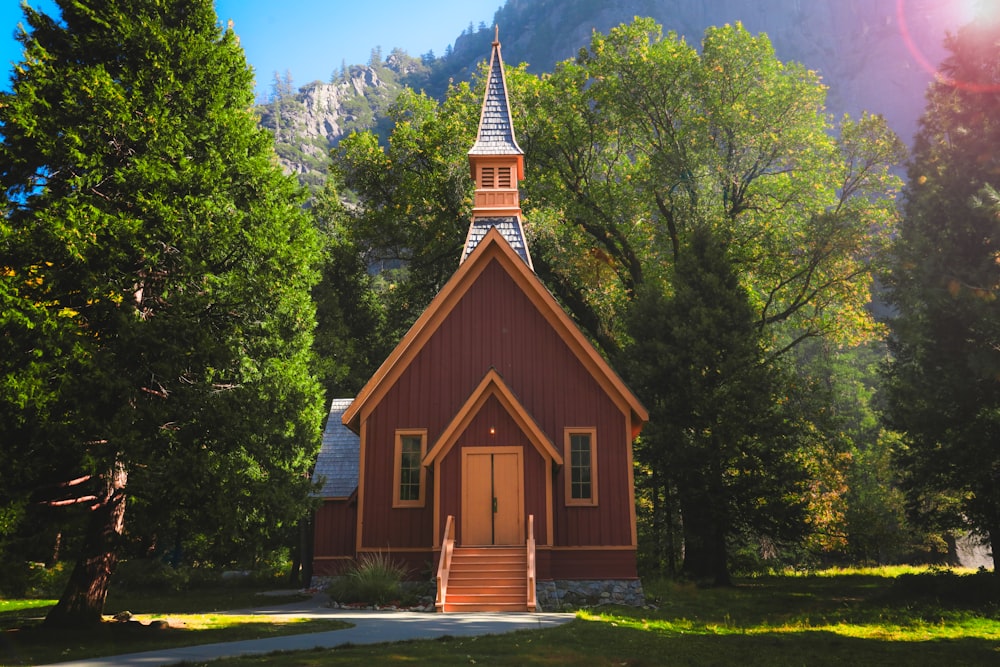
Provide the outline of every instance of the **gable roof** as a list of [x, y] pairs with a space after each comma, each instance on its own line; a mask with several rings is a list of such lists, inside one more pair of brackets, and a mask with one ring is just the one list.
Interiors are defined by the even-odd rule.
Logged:
[[538, 451], [557, 465], [562, 465], [563, 457], [543, 431], [505, 383], [496, 369], [491, 368], [444, 431], [424, 458], [422, 462], [424, 466], [430, 466], [438, 459], [445, 456], [465, 430], [489, 398], [495, 397]]
[[627, 417], [632, 437], [636, 437], [649, 416], [646, 409], [594, 347], [529, 267], [506, 241], [496, 228], [492, 227], [465, 262], [458, 269], [362, 389], [342, 417], [343, 423], [356, 432], [360, 432], [360, 422], [386, 394], [468, 291], [477, 278], [491, 262], [496, 261], [508, 274], [565, 342], [575, 356]]
[[486, 93], [484, 99], [476, 142], [468, 154], [473, 155], [523, 155], [523, 151], [517, 144], [514, 133], [506, 87], [505, 75], [501, 56], [497, 28], [497, 37], [493, 40]]
[[347, 398], [333, 399], [326, 427], [323, 434], [321, 447], [312, 476], [314, 482], [322, 480], [322, 486], [317, 495], [326, 498], [345, 498], [350, 496], [358, 486], [359, 472], [360, 438], [343, 424], [342, 419], [344, 413], [352, 403], [353, 399]]

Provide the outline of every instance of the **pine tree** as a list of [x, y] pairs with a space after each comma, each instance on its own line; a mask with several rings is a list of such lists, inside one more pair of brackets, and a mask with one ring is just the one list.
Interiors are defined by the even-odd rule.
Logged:
[[[252, 76], [233, 30], [220, 28], [211, 0], [58, 0], [59, 21], [25, 6], [27, 31], [18, 36], [25, 49], [10, 92], [0, 95], [0, 283], [4, 354], [0, 364], [0, 439], [9, 444], [6, 462], [25, 472], [22, 493], [34, 493], [50, 504], [91, 507], [77, 562], [65, 593], [47, 619], [54, 624], [98, 622], [126, 529], [126, 502], [143, 517], [127, 531], [133, 541], [169, 533], [180, 541], [197, 530], [220, 552], [255, 554], [295, 523], [308, 506], [307, 472], [317, 445], [322, 411], [318, 387], [309, 370], [314, 310], [308, 293], [315, 280], [318, 243], [296, 187], [277, 167], [270, 136], [255, 125]], [[13, 494], [0, 507], [19, 505]]]
[[[661, 488], [651, 490], [658, 504], [683, 516], [684, 553], [682, 570], [692, 578], [717, 584], [729, 585], [729, 543], [733, 536], [747, 531], [777, 539], [801, 536], [805, 528], [802, 489], [806, 471], [796, 459], [795, 433], [777, 400], [785, 387], [780, 369], [769, 363], [750, 301], [729, 258], [727, 247], [705, 226], [693, 230], [676, 265], [671, 295], [666, 295], [651, 283], [645, 285], [633, 304], [628, 323], [635, 342], [626, 353], [630, 382], [650, 410], [651, 422], [637, 450], [637, 459], [650, 470]], [[673, 517], [665, 516], [659, 519], [666, 526]]]
[[967, 27], [945, 41], [950, 54], [942, 66], [943, 77], [930, 86], [909, 172], [903, 220], [888, 281], [890, 302], [897, 308], [890, 341], [894, 357], [889, 371], [888, 412], [891, 425], [905, 434], [900, 453], [912, 512], [939, 527], [954, 528], [972, 525], [995, 549], [1000, 541], [1000, 363], [1000, 267], [997, 248], [1000, 243], [1000, 209], [994, 200], [1000, 179], [1000, 22]]

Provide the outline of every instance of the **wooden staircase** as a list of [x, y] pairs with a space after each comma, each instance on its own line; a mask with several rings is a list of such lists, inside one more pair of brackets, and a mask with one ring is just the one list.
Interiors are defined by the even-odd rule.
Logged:
[[443, 535], [436, 579], [437, 585], [436, 607], [439, 612], [483, 611], [489, 612], [522, 611], [534, 612], [537, 608], [536, 591], [536, 572], [534, 528], [534, 515], [527, 516], [527, 538], [524, 545], [502, 546], [457, 547], [455, 543], [455, 517], [449, 514]]
[[447, 582], [447, 594], [441, 610], [445, 612], [480, 611], [502, 612], [507, 611], [529, 611], [527, 590], [528, 570], [528, 559], [524, 546], [488, 546], [484, 547], [454, 547]]

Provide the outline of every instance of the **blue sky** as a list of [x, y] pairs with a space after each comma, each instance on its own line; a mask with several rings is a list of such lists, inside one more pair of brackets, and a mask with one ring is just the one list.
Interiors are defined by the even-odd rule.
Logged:
[[[384, 55], [397, 45], [416, 57], [432, 49], [439, 57], [470, 23], [491, 25], [494, 13], [506, 0], [376, 0], [216, 0], [216, 10], [221, 21], [232, 20], [250, 64], [257, 73], [258, 93], [268, 92], [274, 73], [290, 71], [295, 85], [300, 86], [317, 79], [326, 81], [342, 64], [367, 63], [374, 47], [381, 46]], [[12, 36], [23, 18], [19, 0], [0, 0], [0, 65], [3, 69], [0, 86], [8, 90], [12, 63], [21, 60], [21, 48]], [[56, 13], [55, 0], [28, 0], [31, 6], [48, 13]]]

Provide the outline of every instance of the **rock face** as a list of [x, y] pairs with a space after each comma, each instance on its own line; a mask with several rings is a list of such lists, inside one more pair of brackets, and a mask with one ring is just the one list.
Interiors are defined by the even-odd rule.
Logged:
[[330, 148], [353, 129], [364, 129], [374, 126], [378, 114], [398, 93], [402, 86], [394, 80], [386, 81], [377, 69], [370, 66], [353, 66], [338, 80], [331, 83], [313, 82], [300, 88], [297, 92], [278, 96], [269, 103], [258, 106], [260, 125], [273, 133], [280, 162], [287, 173], [296, 174], [302, 183], [314, 189], [321, 186], [326, 174]]
[[[828, 109], [837, 119], [846, 112], [856, 117], [862, 110], [882, 114], [905, 142], [910, 143], [924, 105], [924, 92], [932, 77], [931, 68], [944, 58], [943, 41], [948, 30], [953, 32], [968, 19], [957, 7], [960, 3], [931, 0], [510, 0], [497, 13], [505, 55], [511, 63], [528, 62], [536, 72], [550, 69], [555, 62], [576, 56], [580, 48], [588, 45], [592, 31], [606, 32], [612, 27], [638, 16], [652, 16], [667, 31], [674, 31], [696, 46], [707, 27], [740, 21], [751, 33], [767, 33], [780, 60], [798, 62], [819, 73], [828, 87]], [[476, 42], [492, 38], [492, 32], [464, 36], [456, 42], [453, 57], [462, 60], [474, 49], [486, 53]]]
[[[862, 111], [879, 112], [906, 143], [911, 142], [924, 106], [924, 93], [933, 75], [933, 67], [944, 58], [943, 38], [969, 19], [956, 9], [960, 3], [928, 0], [510, 0], [495, 14], [508, 63], [528, 62], [534, 72], [550, 71], [556, 62], [574, 57], [589, 41], [593, 30], [603, 32], [636, 16], [650, 16], [694, 45], [699, 43], [706, 27], [740, 21], [751, 33], [767, 33], [780, 60], [798, 62], [819, 73], [828, 87], [827, 111], [838, 120], [845, 112], [857, 117]], [[405, 82], [441, 97], [449, 79], [466, 80], [488, 54], [493, 29], [460, 35], [449, 55], [434, 62], [432, 72], [419, 61], [397, 50], [378, 66], [353, 66], [334, 83], [312, 83], [260, 107], [261, 123], [275, 133], [282, 165], [314, 189], [324, 179], [329, 148], [351, 130], [375, 127]]]

